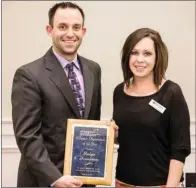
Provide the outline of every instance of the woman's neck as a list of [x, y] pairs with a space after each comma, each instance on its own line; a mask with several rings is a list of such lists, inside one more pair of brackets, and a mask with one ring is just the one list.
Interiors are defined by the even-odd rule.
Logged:
[[130, 95], [141, 96], [150, 95], [158, 91], [159, 88], [154, 84], [154, 82], [153, 78], [145, 79], [147, 78], [133, 78], [130, 83], [129, 87], [125, 89], [126, 93]]

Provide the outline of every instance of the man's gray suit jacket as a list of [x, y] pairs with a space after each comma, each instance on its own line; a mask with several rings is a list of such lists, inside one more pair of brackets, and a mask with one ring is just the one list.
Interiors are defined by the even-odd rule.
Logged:
[[[80, 116], [74, 96], [67, 77], [60, 63], [50, 48], [46, 54], [43, 57], [21, 67], [17, 70], [14, 76], [11, 96], [13, 125], [17, 144], [21, 153], [21, 159], [19, 165], [17, 187], [27, 187], [48, 186], [62, 176], [63, 170], [66, 133], [66, 122], [68, 118], [79, 119]], [[81, 65], [84, 80], [85, 96], [85, 106], [84, 119], [96, 120], [100, 120], [101, 98], [101, 71], [100, 66], [96, 63], [83, 57], [78, 55], [78, 58]]]

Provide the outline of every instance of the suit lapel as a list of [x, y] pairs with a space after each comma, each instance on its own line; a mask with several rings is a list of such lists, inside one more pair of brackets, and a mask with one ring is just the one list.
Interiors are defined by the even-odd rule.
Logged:
[[52, 81], [56, 86], [62, 94], [67, 101], [70, 106], [78, 118], [80, 118], [80, 116], [75, 99], [74, 98], [72, 90], [67, 77], [61, 65], [55, 56], [52, 51], [52, 49], [51, 49], [46, 53], [45, 57], [46, 69], [50, 71], [49, 76]]
[[84, 83], [85, 97], [85, 104], [84, 119], [88, 119], [89, 113], [90, 111], [92, 98], [94, 85], [94, 78], [92, 73], [85, 62], [86, 61], [83, 57], [79, 56], [78, 57], [80, 62], [82, 66], [83, 74]]

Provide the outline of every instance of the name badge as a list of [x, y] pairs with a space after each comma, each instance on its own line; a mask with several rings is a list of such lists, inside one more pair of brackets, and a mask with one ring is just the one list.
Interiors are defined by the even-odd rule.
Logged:
[[164, 112], [166, 108], [154, 100], [152, 98], [151, 101], [149, 103], [150, 107], [151, 106], [161, 113], [163, 113]]

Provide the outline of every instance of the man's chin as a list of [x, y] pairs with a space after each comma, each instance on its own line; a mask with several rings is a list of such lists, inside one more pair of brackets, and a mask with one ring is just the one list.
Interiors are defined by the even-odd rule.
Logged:
[[77, 51], [75, 50], [63, 50], [63, 53], [66, 55], [73, 55], [77, 53]]

